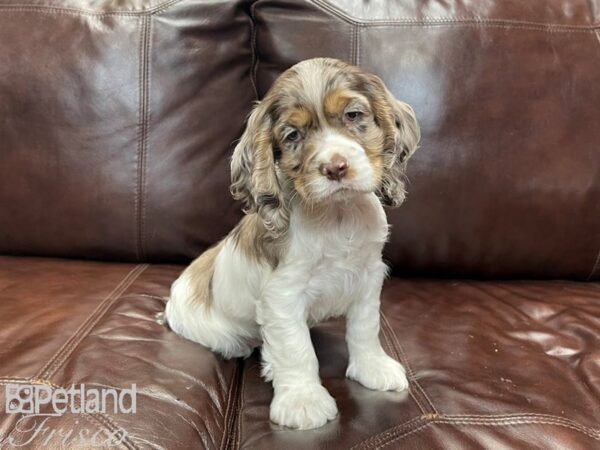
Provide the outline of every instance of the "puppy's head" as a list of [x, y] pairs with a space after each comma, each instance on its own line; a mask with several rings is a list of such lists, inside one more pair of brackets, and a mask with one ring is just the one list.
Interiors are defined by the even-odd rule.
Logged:
[[235, 198], [244, 201], [247, 212], [256, 211], [265, 223], [266, 228], [277, 235], [287, 228], [289, 200], [294, 197], [307, 204], [315, 204], [348, 200], [359, 193], [376, 192], [386, 206], [399, 206], [405, 198], [403, 178], [406, 162], [416, 149], [421, 135], [412, 107], [395, 99], [378, 77], [364, 72], [359, 68], [334, 59], [318, 58], [301, 62], [284, 72], [276, 81], [263, 100], [254, 109], [249, 118], [246, 130], [234, 152], [231, 165], [232, 173], [231, 191]]

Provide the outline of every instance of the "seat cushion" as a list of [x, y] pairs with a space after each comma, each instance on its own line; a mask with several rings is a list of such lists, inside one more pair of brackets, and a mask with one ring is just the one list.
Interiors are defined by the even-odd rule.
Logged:
[[48, 386], [69, 388], [73, 384], [92, 388], [109, 387], [128, 389], [136, 383], [137, 401], [136, 414], [98, 414], [84, 415], [70, 414], [49, 418], [46, 426], [57, 433], [45, 444], [46, 435], [36, 437], [31, 443], [32, 433], [18, 431], [33, 426], [35, 419], [19, 424], [20, 415], [4, 413], [5, 388], [0, 389], [0, 436], [17, 444], [49, 448], [90, 448], [90, 444], [81, 446], [73, 439], [61, 446], [62, 438], [58, 436], [58, 430], [79, 432], [84, 428], [89, 434], [100, 433], [97, 442], [101, 443], [113, 433], [125, 429], [125, 437], [117, 448], [166, 448], [170, 449], [219, 448], [226, 435], [225, 430], [230, 419], [234, 382], [238, 375], [238, 362], [224, 361], [198, 345], [180, 338], [155, 321], [154, 314], [164, 308], [164, 299], [172, 282], [180, 271], [181, 267], [98, 263], [60, 260], [0, 257], [0, 316], [4, 318], [0, 333], [0, 384], [40, 384]]
[[[383, 291], [381, 340], [389, 354], [406, 364], [411, 385], [410, 392], [373, 392], [343, 377], [347, 360], [343, 322], [333, 321], [318, 326], [311, 332], [320, 362], [323, 382], [338, 402], [340, 416], [319, 430], [299, 432], [284, 429], [269, 422], [268, 409], [272, 394], [271, 386], [260, 378], [258, 353], [246, 360], [224, 361], [199, 345], [180, 338], [154, 320], [155, 313], [162, 310], [170, 285], [183, 268], [179, 266], [99, 263], [48, 259], [0, 257], [0, 316], [5, 320], [0, 330], [0, 384], [31, 384], [68, 388], [72, 385], [129, 389], [134, 382], [137, 388], [137, 414], [69, 414], [48, 418], [47, 427], [55, 430], [86, 429], [105, 438], [120, 431], [123, 437], [117, 448], [151, 448], [178, 449], [201, 448], [288, 449], [396, 447], [438, 449], [493, 448], [588, 449], [600, 446], [600, 345], [600, 284], [568, 282], [504, 282], [389, 280]], [[28, 443], [33, 433], [24, 431], [33, 423], [17, 424], [21, 416], [0, 411], [0, 437], [18, 444]], [[37, 436], [31, 446], [48, 439], [47, 448], [60, 448], [61, 436]], [[0, 389], [0, 405], [6, 404], [5, 390]], [[62, 448], [76, 448], [72, 441]]]
[[344, 378], [347, 357], [342, 323], [334, 322], [319, 326], [313, 332], [324, 384], [336, 399], [341, 412], [337, 419], [318, 430], [302, 432], [285, 430], [268, 422], [268, 407], [272, 393], [270, 386], [259, 379], [257, 358], [246, 361], [241, 390], [240, 415], [235, 442], [243, 449], [387, 448], [432, 449], [590, 449], [600, 447], [600, 285], [569, 282], [498, 282], [402, 280], [394, 279], [387, 282], [383, 293], [381, 338], [389, 354], [400, 360], [407, 368], [410, 381], [410, 393], [374, 392]]

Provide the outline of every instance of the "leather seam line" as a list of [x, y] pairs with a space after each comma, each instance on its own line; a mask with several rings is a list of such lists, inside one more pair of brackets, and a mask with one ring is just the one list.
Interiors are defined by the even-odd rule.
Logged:
[[26, 12], [59, 13], [73, 15], [81, 15], [97, 17], [115, 16], [128, 17], [135, 17], [153, 15], [164, 11], [170, 7], [186, 0], [166, 0], [149, 9], [141, 11], [128, 11], [124, 10], [104, 11], [96, 11], [83, 9], [58, 7], [45, 5], [6, 5], [0, 6], [0, 13], [5, 11]]
[[[414, 376], [411, 371], [409, 366], [405, 364], [406, 373], [409, 383], [409, 394], [416, 404], [422, 414], [426, 414], [427, 412], [426, 408], [422, 405], [417, 396], [414, 392], [410, 387], [410, 385], [414, 384]], [[391, 356], [397, 360], [403, 362], [399, 354], [396, 350], [391, 342], [391, 340], [388, 336], [387, 328], [384, 325], [382, 328], [382, 336], [385, 342], [386, 347], [389, 349], [392, 354]]]
[[447, 418], [443, 416], [436, 418], [431, 420], [432, 423], [455, 425], [468, 425], [491, 426], [499, 426], [522, 425], [538, 424], [560, 426], [575, 430], [596, 440], [600, 441], [600, 431], [599, 431], [565, 421], [553, 419], [530, 418], [526, 417], [506, 419], [494, 418], [490, 418], [489, 420], [479, 419], [459, 419], [451, 417]]
[[223, 435], [221, 441], [220, 449], [223, 450], [235, 448], [234, 444], [237, 437], [234, 431], [238, 417], [238, 405], [241, 393], [240, 385], [243, 378], [244, 360], [237, 360], [235, 366], [228, 394], [226, 410], [225, 409], [224, 420]]
[[242, 434], [242, 420], [241, 416], [244, 404], [245, 388], [246, 385], [245, 380], [246, 380], [245, 373], [245, 360], [241, 360], [240, 383], [239, 392], [238, 396], [239, 396], [236, 406], [237, 411], [236, 416], [237, 422], [235, 439], [235, 443], [234, 450], [240, 449], [240, 442]]
[[461, 426], [466, 425], [491, 426], [532, 425], [538, 424], [560, 426], [575, 430], [596, 440], [600, 440], [600, 430], [584, 426], [571, 420], [557, 416], [533, 413], [517, 413], [501, 415], [457, 415], [427, 414], [411, 419], [367, 439], [351, 447], [352, 450], [361, 449], [381, 448], [420, 430], [431, 424], [441, 424]]
[[361, 61], [361, 50], [362, 52], [361, 43], [362, 27], [357, 25], [356, 30], [356, 65], [360, 67]]
[[144, 260], [146, 255], [145, 248], [145, 189], [146, 167], [148, 133], [149, 125], [149, 91], [150, 65], [149, 60], [150, 54], [151, 20], [150, 16], [143, 16], [140, 22], [140, 39], [138, 69], [138, 101], [137, 154], [136, 189], [134, 197], [135, 205], [135, 214], [136, 254], [138, 261]]
[[426, 419], [427, 415], [424, 415], [415, 417], [389, 429], [368, 438], [352, 446], [349, 450], [363, 450], [375, 448], [379, 448], [390, 443], [391, 442], [402, 438], [428, 425], [429, 423]]
[[351, 23], [352, 29], [352, 42], [351, 44], [352, 46], [350, 50], [351, 52], [351, 57], [350, 62], [351, 60], [353, 65], [358, 65], [357, 60], [358, 59], [356, 51], [356, 47], [357, 43], [356, 42], [358, 38], [358, 27], [359, 26], [354, 23], [352, 25]]
[[28, 384], [35, 383], [33, 377], [32, 379], [20, 377], [0, 377], [0, 387], [1, 385], [10, 384]]
[[[93, 414], [82, 414], [81, 416], [86, 420], [92, 424], [108, 430], [108, 431], [113, 432], [119, 428], [105, 413], [95, 413]], [[29, 379], [21, 377], [10, 377], [6, 378], [0, 378], [0, 385], [7, 384], [28, 384], [45, 385], [54, 389], [63, 388], [63, 387], [45, 379], [37, 378], [33, 378]], [[129, 436], [124, 436], [122, 444], [129, 450], [139, 450], [139, 448], [129, 440]], [[16, 423], [3, 440], [5, 442], [12, 436], [16, 429]]]
[[391, 336], [392, 342], [395, 343], [395, 347], [399, 353], [399, 358], [405, 365], [407, 373], [412, 380], [415, 387], [430, 407], [428, 411], [422, 411], [425, 413], [431, 413], [439, 414], [439, 413], [431, 400], [416, 378], [416, 374], [415, 374], [410, 366], [407, 355], [399, 341], [385, 314], [381, 313], [382, 320], [387, 327]]
[[405, 433], [400, 435], [389, 441], [377, 447], [379, 449], [384, 447], [392, 443], [407, 437], [418, 432], [419, 432], [427, 427], [432, 423], [430, 422], [425, 422], [424, 424]]
[[238, 375], [239, 368], [239, 364], [236, 362], [232, 376], [231, 383], [228, 390], [225, 409], [224, 414], [223, 428], [224, 430], [219, 448], [222, 450], [226, 449], [227, 447], [229, 437], [230, 421], [233, 397], [234, 397], [234, 392], [236, 388], [236, 383]]
[[48, 361], [33, 379], [50, 379], [58, 369], [66, 360], [83, 339], [84, 339], [115, 302], [120, 298], [122, 294], [139, 276], [149, 265], [145, 264], [134, 267], [113, 290], [105, 298], [91, 314], [79, 327], [75, 332]]
[[[487, 415], [468, 414], [462, 415], [457, 414], [441, 415], [438, 417], [446, 421], [489, 423], [494, 424], [502, 424], [506, 422], [519, 421], [525, 421], [533, 423], [537, 423], [542, 420], [547, 422], [560, 423], [589, 435], [595, 436], [595, 438], [600, 439], [600, 429], [586, 426], [567, 418], [553, 415], [537, 413], [511, 413], [507, 414]], [[434, 421], [439, 419], [434, 417]]]
[[257, 76], [258, 64], [259, 62], [257, 44], [257, 30], [255, 13], [255, 9], [256, 3], [253, 3], [250, 7], [249, 13], [249, 17], [251, 29], [251, 58], [252, 56], [250, 71], [250, 79], [254, 92], [255, 96], [255, 100], [258, 102], [259, 98]]
[[323, 0], [311, 0], [311, 2], [321, 9], [347, 22], [356, 24], [364, 27], [393, 26], [432, 25], [469, 25], [505, 27], [519, 29], [528, 29], [552, 32], [592, 32], [600, 27], [600, 24], [596, 23], [588, 25], [573, 25], [504, 19], [489, 19], [476, 16], [470, 17], [444, 18], [438, 18], [426, 17], [423, 19], [412, 18], [376, 19], [362, 19], [351, 16], [345, 13], [341, 10], [328, 2]]
[[348, 34], [347, 40], [349, 44], [348, 53], [348, 57], [347, 61], [348, 61], [353, 64], [355, 64], [354, 53], [354, 39], [355, 25], [353, 24], [349, 24], [350, 28], [350, 30]]

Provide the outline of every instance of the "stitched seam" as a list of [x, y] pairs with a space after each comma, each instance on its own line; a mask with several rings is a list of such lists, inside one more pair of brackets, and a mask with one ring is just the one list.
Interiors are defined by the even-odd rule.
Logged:
[[560, 426], [574, 430], [600, 441], [600, 433], [566, 423], [561, 421], [536, 419], [524, 419], [520, 420], [516, 419], [508, 420], [464, 420], [448, 419], [441, 417], [443, 418], [437, 418], [432, 420], [433, 423], [456, 425], [469, 425], [492, 426], [505, 426], [518, 425], [539, 424]]
[[348, 24], [350, 25], [348, 41], [349, 42], [348, 55], [348, 59], [347, 59], [350, 63], [354, 64], [354, 28], [355, 28], [354, 24]]
[[37, 379], [49, 379], [64, 362], [77, 346], [88, 334], [109, 309], [111, 305], [119, 299], [121, 295], [138, 277], [149, 265], [138, 265], [130, 271], [127, 275], [103, 301], [98, 306], [92, 313], [80, 326], [75, 332], [52, 357], [34, 378]]
[[241, 416], [243, 409], [245, 390], [245, 378], [246, 380], [244, 369], [245, 363], [243, 359], [241, 362], [240, 386], [239, 393], [239, 399], [237, 405], [237, 411], [236, 415], [237, 421], [237, 433], [235, 437], [235, 445], [234, 450], [239, 449], [242, 432], [242, 418]]
[[357, 47], [357, 33], [358, 28], [357, 24], [352, 24], [352, 49], [351, 47], [352, 55], [352, 62], [355, 66], [357, 62], [357, 55], [356, 51]]
[[401, 430], [410, 429], [414, 428], [418, 424], [422, 422], [422, 416], [408, 420], [394, 427], [377, 434], [366, 439], [352, 446], [350, 450], [369, 448], [375, 446], [379, 442], [383, 441]]
[[422, 427], [427, 424], [425, 416], [419, 416], [404, 422], [396, 426], [369, 438], [352, 446], [350, 450], [366, 449], [377, 448], [390, 439], [399, 438], [405, 436], [413, 431]]
[[[509, 414], [489, 416], [472, 414], [466, 415], [445, 415], [439, 416], [440, 420], [464, 423], [472, 423], [483, 424], [502, 425], [506, 423], [511, 424], [514, 422], [523, 423], [536, 423], [549, 422], [563, 425], [593, 436], [600, 440], [600, 429], [589, 427], [564, 417], [535, 413], [517, 413], [515, 414]], [[434, 421], [439, 419], [434, 417]]]
[[28, 379], [21, 377], [0, 377], [0, 385], [11, 384], [24, 384], [32, 381]]
[[258, 60], [257, 41], [257, 30], [255, 13], [255, 9], [256, 3], [253, 3], [250, 7], [250, 12], [249, 17], [251, 29], [251, 58], [252, 56], [250, 71], [250, 79], [255, 95], [255, 99], [259, 100], [258, 86], [257, 81]]
[[145, 181], [147, 149], [147, 142], [149, 115], [149, 66], [151, 23], [149, 16], [145, 16], [141, 18], [140, 27], [140, 38], [138, 72], [138, 99], [139, 103], [138, 108], [138, 131], [136, 189], [134, 197], [135, 205], [134, 209], [135, 213], [136, 231], [136, 254], [138, 260], [145, 260]]
[[[410, 366], [408, 362], [408, 358], [405, 352], [388, 320], [386, 316], [382, 314], [382, 317], [385, 323], [389, 330], [391, 336], [396, 345], [396, 347], [399, 351], [401, 360], [405, 361], [407, 366], [407, 371]], [[438, 414], [437, 410], [428, 396], [425, 391], [418, 382], [416, 378], [416, 375], [410, 367], [410, 373], [414, 383], [417, 388], [430, 406], [432, 412]]]
[[388, 329], [392, 340], [395, 344], [395, 348], [398, 349], [399, 355], [399, 359], [405, 364], [407, 372], [413, 381], [415, 387], [424, 398], [429, 405], [431, 409], [427, 412], [439, 413], [433, 403], [420, 384], [417, 380], [414, 372], [410, 366], [407, 355], [399, 341], [385, 314], [381, 313], [382, 320]]
[[[401, 358], [388, 337], [387, 329], [384, 325], [382, 328], [382, 336], [384, 341], [387, 348], [392, 354], [391, 356], [395, 357], [397, 361], [401, 361]], [[427, 411], [420, 402], [417, 396], [413, 391], [413, 389], [409, 389], [409, 394], [423, 414], [427, 414]], [[410, 384], [414, 384], [414, 375], [410, 372], [409, 367], [405, 366], [406, 374]]]
[[138, 99], [136, 141], [137, 139], [136, 165], [136, 177], [134, 195], [134, 226], [135, 244], [136, 260], [141, 260], [139, 228], [139, 212], [140, 200], [139, 196], [140, 192], [139, 186], [140, 172], [140, 161], [142, 146], [141, 132], [143, 120], [143, 68], [145, 32], [145, 22], [141, 19], [138, 23], [140, 38], [139, 36], [138, 57], [138, 66], [137, 95]]
[[578, 33], [593, 33], [598, 28], [582, 29], [580, 30], [549, 28], [530, 26], [522, 25], [524, 26], [514, 25], [492, 24], [463, 22], [465, 23], [423, 23], [391, 24], [376, 24], [372, 25], [366, 24], [361, 25], [364, 27], [375, 27], [379, 26], [384, 27], [398, 27], [402, 26], [407, 27], [434, 28], [444, 27], [453, 28], [484, 28], [512, 30], [539, 31], [553, 33], [573, 34]]
[[66, 360], [84, 338], [90, 333], [93, 328], [102, 318], [114, 303], [119, 299], [121, 295], [139, 276], [149, 265], [136, 266], [113, 292], [111, 295], [106, 298], [77, 330], [73, 335], [54, 356], [48, 363], [46, 371], [40, 371], [39, 378], [47, 379], [51, 378], [58, 369]]
[[390, 444], [407, 437], [415, 433], [419, 432], [430, 425], [430, 423], [425, 423], [419, 427], [412, 430], [408, 432], [398, 436], [389, 441], [382, 444], [382, 445], [378, 446], [378, 448], [382, 448]]
[[[392, 355], [399, 361], [403, 363], [402, 358], [392, 342], [388, 335], [387, 326], [382, 327], [383, 332], [383, 336], [387, 346], [391, 351]], [[412, 388], [409, 389], [409, 393], [423, 414], [427, 414], [427, 410], [420, 401], [418, 396]], [[410, 368], [410, 365], [404, 364], [406, 370], [406, 374], [410, 384], [414, 387], [415, 378], [414, 374]]]
[[355, 43], [356, 49], [356, 65], [360, 67], [361, 61], [361, 37], [362, 27], [357, 25], [356, 30], [356, 45]]
[[321, 9], [326, 11], [347, 22], [351, 23], [360, 24], [363, 26], [381, 26], [437, 24], [467, 24], [471, 23], [486, 26], [490, 25], [517, 26], [529, 26], [537, 29], [551, 31], [592, 31], [600, 27], [600, 24], [580, 25], [574, 25], [505, 19], [490, 19], [476, 16], [470, 17], [442, 18], [425, 17], [422, 19], [404, 17], [391, 19], [363, 19], [354, 17], [349, 15], [337, 7], [324, 0], [311, 0], [313, 4]]
[[230, 394], [228, 397], [228, 402], [227, 411], [224, 420], [224, 428], [221, 449], [232, 449], [237, 448], [238, 435], [236, 431], [236, 420], [238, 419], [240, 396], [241, 398], [241, 383], [243, 383], [244, 371], [244, 360], [240, 359], [236, 363], [234, 374], [232, 378]]
[[600, 440], [600, 435], [590, 434], [583, 430], [561, 423], [550, 421], [535, 420], [533, 421], [518, 421], [501, 423], [483, 422], [458, 422], [451, 420], [447, 420], [443, 418], [438, 419], [433, 419], [429, 422], [415, 429], [398, 436], [383, 444], [377, 448], [381, 448], [399, 440], [413, 433], [415, 433], [425, 428], [432, 423], [439, 424], [456, 425], [454, 426], [469, 425], [492, 426], [502, 426], [539, 424], [548, 425], [563, 426], [582, 433], [596, 440]]
[[380, 448], [422, 429], [432, 423], [455, 425], [507, 426], [514, 425], [541, 424], [561, 426], [574, 430], [600, 441], [600, 430], [584, 426], [569, 419], [550, 415], [534, 413], [515, 413], [500, 415], [451, 415], [429, 414], [414, 418], [371, 437], [352, 447], [354, 449]]
[[60, 13], [74, 15], [82, 15], [98, 17], [112, 16], [133, 17], [156, 14], [164, 11], [170, 7], [186, 0], [167, 0], [150, 9], [141, 11], [128, 11], [124, 10], [104, 11], [103, 12], [83, 9], [73, 8], [58, 7], [46, 5], [4, 5], [0, 6], [0, 12], [12, 12], [10, 11], [25, 12]]
[[[498, 419], [509, 418], [528, 418], [532, 417], [537, 418], [542, 418], [567, 421], [574, 424], [578, 424], [570, 419], [564, 417], [540, 413], [530, 413], [522, 412], [520, 413], [492, 414], [444, 414], [443, 417], [448, 418], [468, 419], [473, 418], [479, 419], [484, 418], [494, 418]], [[585, 426], [579, 425], [585, 428]]]
[[144, 142], [145, 142], [143, 166], [143, 174], [141, 188], [141, 205], [142, 209], [141, 222], [141, 236], [142, 254], [145, 260], [147, 256], [147, 231], [146, 220], [147, 204], [146, 200], [147, 190], [147, 165], [149, 141], [151, 116], [150, 101], [152, 81], [151, 60], [152, 50], [153, 20], [151, 16], [147, 16], [148, 23], [147, 40], [146, 68], [145, 75], [146, 85], [145, 89], [146, 105], [145, 130], [145, 135]]
[[234, 367], [234, 371], [232, 375], [231, 383], [229, 387], [228, 392], [225, 411], [224, 416], [224, 426], [223, 435], [221, 439], [221, 443], [219, 448], [223, 450], [227, 448], [229, 424], [231, 412], [233, 395], [235, 388], [236, 381], [239, 368], [237, 362]]
[[90, 317], [93, 317], [105, 303], [111, 299], [116, 292], [122, 285], [131, 276], [132, 272], [136, 270], [139, 266], [133, 268], [101, 302], [96, 309], [92, 312], [91, 316], [86, 319], [75, 332], [52, 357], [46, 363], [40, 370], [36, 376], [33, 377], [36, 379], [40, 379], [44, 373], [53, 362], [63, 350], [66, 345], [73, 339], [86, 324], [90, 319]]

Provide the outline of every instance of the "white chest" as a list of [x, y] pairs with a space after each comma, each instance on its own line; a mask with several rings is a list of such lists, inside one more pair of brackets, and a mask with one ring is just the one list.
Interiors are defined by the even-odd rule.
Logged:
[[381, 270], [381, 251], [387, 238], [388, 228], [385, 214], [377, 198], [373, 195], [366, 195], [358, 201], [329, 210], [321, 216], [309, 217], [300, 214], [292, 215], [292, 229], [289, 255], [291, 264], [296, 266], [300, 276], [305, 278], [307, 295], [310, 299], [309, 308], [309, 317], [313, 323], [328, 317], [342, 315], [347, 309], [350, 302], [358, 295], [363, 295], [365, 286], [375, 270]]

